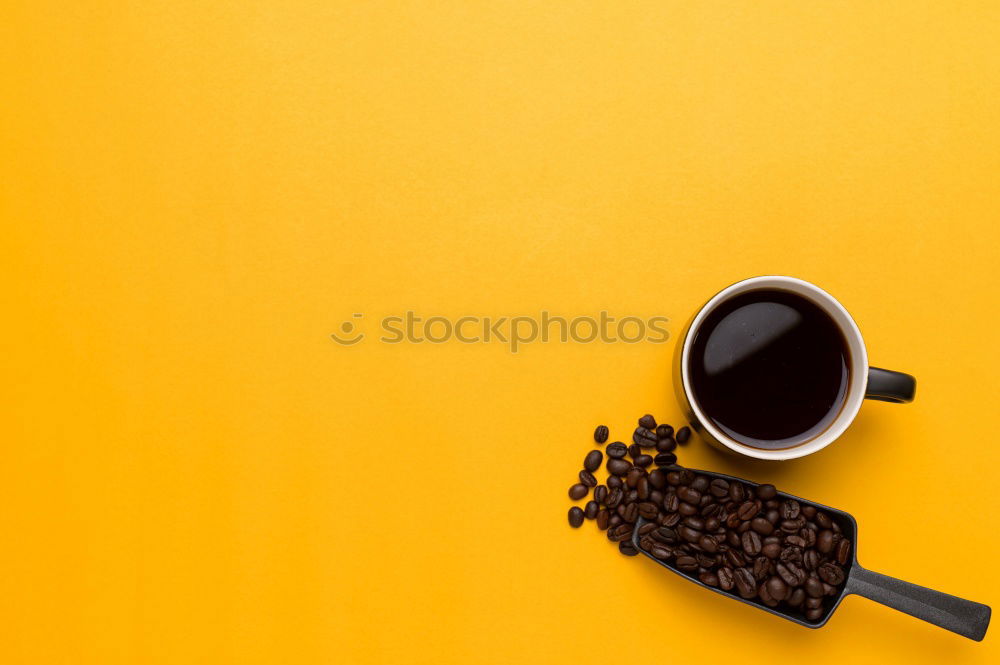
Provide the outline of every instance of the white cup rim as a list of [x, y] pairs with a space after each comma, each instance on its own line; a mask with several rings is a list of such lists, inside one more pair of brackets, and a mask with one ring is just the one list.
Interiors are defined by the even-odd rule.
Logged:
[[[720, 291], [701, 307], [689, 326], [682, 342], [680, 372], [686, 399], [695, 419], [710, 437], [733, 451], [751, 457], [768, 460], [786, 460], [802, 457], [823, 449], [839, 437], [854, 420], [864, 399], [868, 372], [868, 356], [860, 330], [844, 306], [823, 289], [807, 281], [788, 276], [766, 275], [741, 280]], [[848, 391], [840, 412], [825, 430], [806, 442], [786, 449], [762, 449], [752, 447], [737, 441], [723, 432], [708, 419], [698, 403], [690, 382], [688, 366], [694, 334], [708, 314], [724, 301], [740, 293], [767, 288], [789, 291], [805, 297], [825, 311], [839, 327], [848, 346], [851, 359]]]

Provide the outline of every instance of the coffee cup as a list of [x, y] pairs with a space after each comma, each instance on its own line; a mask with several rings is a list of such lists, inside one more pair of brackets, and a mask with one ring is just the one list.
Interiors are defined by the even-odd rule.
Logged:
[[719, 448], [758, 459], [787, 460], [818, 452], [836, 440], [853, 422], [865, 398], [895, 403], [911, 402], [914, 397], [917, 382], [911, 375], [870, 366], [862, 334], [847, 310], [835, 298], [814, 284], [788, 276], [759, 276], [731, 284], [708, 300], [695, 314], [678, 338], [674, 373], [677, 390], [692, 426], [705, 440]]

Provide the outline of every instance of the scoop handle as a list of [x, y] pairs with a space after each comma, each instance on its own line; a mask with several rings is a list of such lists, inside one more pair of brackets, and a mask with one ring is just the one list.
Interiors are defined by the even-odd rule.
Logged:
[[860, 595], [978, 642], [984, 638], [990, 621], [991, 611], [989, 606], [916, 585], [885, 575], [865, 569], [855, 563], [847, 584], [846, 593]]

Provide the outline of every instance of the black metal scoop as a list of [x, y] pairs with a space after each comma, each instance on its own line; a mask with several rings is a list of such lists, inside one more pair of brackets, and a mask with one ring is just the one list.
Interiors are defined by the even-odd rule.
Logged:
[[[656, 563], [703, 587], [810, 628], [818, 628], [825, 625], [844, 597], [850, 594], [860, 595], [976, 641], [982, 640], [989, 625], [991, 610], [989, 606], [916, 585], [865, 569], [857, 562], [857, 524], [854, 518], [848, 513], [780, 492], [779, 498], [793, 499], [804, 505], [810, 505], [825, 512], [839, 524], [843, 534], [854, 543], [852, 558], [847, 567], [847, 577], [840, 592], [826, 608], [824, 615], [814, 621], [806, 620], [803, 614], [792, 608], [771, 608], [756, 599], [744, 599], [737, 594], [704, 584], [698, 578], [654, 557], [640, 546], [639, 527], [647, 521], [639, 517], [632, 535], [632, 542], [637, 549]], [[755, 488], [757, 483], [719, 473], [690, 469], [695, 473], [732, 482], [740, 482]]]

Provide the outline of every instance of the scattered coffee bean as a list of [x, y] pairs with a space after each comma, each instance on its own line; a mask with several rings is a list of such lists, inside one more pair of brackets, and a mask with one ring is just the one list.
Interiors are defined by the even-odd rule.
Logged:
[[651, 414], [644, 414], [638, 421], [639, 426], [644, 428], [648, 430], [655, 430], [657, 426], [655, 419]]
[[671, 438], [662, 438], [657, 440], [656, 449], [659, 453], [668, 453], [672, 452], [676, 449], [677, 445], [675, 440]]
[[606, 452], [609, 458], [620, 459], [624, 458], [627, 454], [628, 450], [627, 446], [621, 442], [615, 442], [608, 445], [606, 449]]
[[600, 425], [595, 429], [594, 436], [594, 441], [599, 444], [602, 444], [606, 442], [609, 436], [609, 428], [604, 425]]
[[572, 486], [569, 490], [569, 497], [573, 500], [578, 500], [584, 497], [588, 494], [589, 490], [587, 486], [582, 483], [577, 483]]
[[689, 427], [685, 426], [676, 432], [675, 439], [678, 444], [682, 445], [686, 444], [689, 439], [691, 435], [691, 431]]
[[603, 460], [603, 455], [601, 451], [597, 450], [591, 450], [585, 457], [583, 464], [584, 469], [590, 472], [594, 472], [599, 469]]
[[608, 488], [604, 485], [598, 485], [594, 490], [594, 500], [600, 504], [604, 504], [608, 493]]
[[653, 458], [653, 462], [658, 466], [671, 466], [677, 463], [677, 458], [675, 454], [667, 452], [658, 454]]
[[625, 476], [633, 466], [624, 460], [615, 458], [609, 458], [606, 464], [606, 467], [609, 473], [615, 476]]
[[568, 516], [569, 523], [571, 527], [576, 528], [580, 527], [583, 523], [585, 515], [583, 510], [577, 506], [574, 506], [569, 509]]
[[636, 556], [638, 553], [638, 551], [634, 545], [630, 540], [624, 540], [619, 543], [619, 550], [623, 555], [630, 556]]
[[607, 529], [609, 525], [609, 521], [610, 515], [607, 509], [602, 508], [598, 512], [596, 518], [596, 522], [599, 529], [603, 531]]
[[645, 468], [649, 466], [654, 463], [654, 458], [647, 454], [641, 454], [634, 458], [634, 465]]
[[588, 487], [596, 487], [597, 483], [597, 479], [593, 474], [586, 470], [580, 470], [579, 475], [580, 483]]
[[595, 519], [600, 509], [599, 505], [596, 501], [590, 500], [585, 506], [584, 510], [584, 514], [587, 519]]
[[633, 432], [633, 443], [641, 447], [655, 447], [657, 440], [655, 433], [646, 428], [640, 426]]

